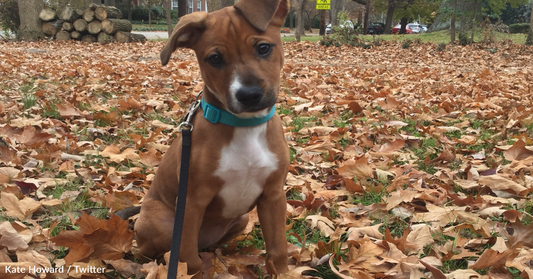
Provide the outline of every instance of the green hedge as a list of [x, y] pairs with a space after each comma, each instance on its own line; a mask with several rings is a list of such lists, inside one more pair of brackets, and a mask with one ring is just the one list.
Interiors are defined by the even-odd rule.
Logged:
[[513, 24], [509, 25], [509, 32], [513, 34], [518, 33], [523, 33], [527, 34], [529, 29], [529, 23], [516, 23], [518, 24]]

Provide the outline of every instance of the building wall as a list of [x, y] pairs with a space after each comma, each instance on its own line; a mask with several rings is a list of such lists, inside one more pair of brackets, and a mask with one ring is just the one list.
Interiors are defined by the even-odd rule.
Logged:
[[[207, 11], [207, 9], [206, 0], [188, 0], [187, 9], [187, 13], [190, 13], [198, 11]], [[174, 10], [178, 10], [178, 0], [172, 0], [172, 9]]]

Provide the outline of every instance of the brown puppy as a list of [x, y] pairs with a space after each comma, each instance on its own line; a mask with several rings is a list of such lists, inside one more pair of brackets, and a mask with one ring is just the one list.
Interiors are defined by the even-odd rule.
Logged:
[[[241, 233], [248, 221], [248, 212], [256, 205], [266, 245], [269, 273], [282, 273], [287, 271], [287, 244], [285, 234], [286, 199], [283, 188], [289, 163], [289, 152], [283, 133], [281, 121], [277, 113], [265, 123], [248, 127], [235, 127], [220, 123], [213, 123], [205, 118], [201, 109], [193, 119], [192, 146], [187, 197], [180, 260], [188, 264], [189, 274], [193, 274], [201, 270], [202, 262], [198, 255], [198, 248], [203, 248], [232, 239]], [[270, 113], [277, 99], [280, 74], [283, 62], [283, 53], [280, 31], [289, 9], [287, 0], [242, 0], [235, 5], [210, 13], [194, 13], [181, 18], [161, 53], [162, 64], [167, 64], [173, 51], [179, 47], [192, 48], [196, 53], [204, 83], [202, 96], [207, 103], [224, 110], [240, 119], [264, 117]], [[160, 257], [170, 249], [178, 188], [178, 182], [181, 154], [181, 140], [177, 139], [165, 155], [157, 171], [156, 176], [143, 202], [140, 215], [135, 224], [136, 239], [142, 254], [152, 258]], [[195, 277], [202, 277], [200, 272]]]

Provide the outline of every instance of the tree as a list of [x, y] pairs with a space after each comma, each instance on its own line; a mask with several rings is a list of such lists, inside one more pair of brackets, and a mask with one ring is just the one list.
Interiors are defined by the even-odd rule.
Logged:
[[303, 31], [304, 24], [303, 21], [303, 11], [305, 7], [307, 0], [295, 0], [296, 4], [296, 24], [295, 37], [296, 41], [300, 42]]
[[531, 8], [530, 19], [530, 23], [528, 35], [526, 41], [526, 45], [533, 45], [533, 2], [531, 2]]
[[343, 10], [344, 8], [344, 0], [331, 0], [331, 7], [329, 11], [329, 13], [330, 23], [333, 25], [338, 25], [338, 20], [337, 16], [338, 12]]
[[170, 12], [172, 8], [172, 0], [166, 0], [166, 14], [167, 30], [169, 37], [171, 36], [172, 32], [171, 12]]
[[148, 0], [148, 20], [149, 26], [151, 29], [152, 25], [151, 27], [152, 11], [152, 0]]
[[[439, 9], [439, 14], [428, 31], [436, 31], [451, 28], [451, 21], [452, 15], [456, 15], [456, 28], [462, 31], [464, 31], [475, 25], [474, 22], [479, 22], [483, 19], [482, 4], [484, 13], [490, 13], [494, 16], [499, 16], [505, 8], [509, 5], [513, 8], [517, 8], [521, 4], [525, 4], [529, 0], [487, 0], [481, 1], [471, 0], [447, 0], [442, 2], [441, 6]], [[477, 18], [473, 18], [475, 14]], [[453, 5], [450, 3], [453, 1]]]
[[227, 6], [232, 6], [236, 3], [235, 2], [234, 0], [220, 0], [220, 5], [221, 7], [219, 8], [229, 7]]
[[178, 0], [178, 17], [180, 18], [185, 15], [187, 14], [187, 7], [188, 1], [186, 0]]
[[44, 3], [43, 0], [18, 0], [18, 5], [20, 20], [20, 26], [19, 28], [21, 40], [34, 41], [42, 39], [44, 36], [41, 29], [41, 22], [39, 18], [39, 14], [44, 7]]
[[207, 8], [209, 12], [215, 11], [219, 9], [220, 7], [220, 0], [207, 0]]

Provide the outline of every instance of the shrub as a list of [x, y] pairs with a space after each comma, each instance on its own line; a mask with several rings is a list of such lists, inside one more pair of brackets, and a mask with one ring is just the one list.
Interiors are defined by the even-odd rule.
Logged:
[[337, 42], [335, 38], [328, 37], [324, 37], [324, 38], [320, 40], [320, 45], [325, 45], [323, 46], [329, 47], [329, 46], [337, 44]]
[[465, 46], [469, 44], [469, 40], [468, 36], [466, 32], [460, 32], [459, 35], [459, 44], [463, 46]]
[[[144, 6], [137, 6], [132, 9], [132, 20], [141, 21], [145, 21], [149, 20], [149, 12], [148, 7]], [[165, 18], [165, 11], [159, 7], [155, 5], [151, 7], [152, 13], [152, 20], [156, 20], [160, 19]], [[171, 18], [172, 16], [172, 10], [171, 12]], [[177, 15], [176, 13], [176, 17], [177, 19]]]
[[334, 35], [333, 33], [332, 37], [340, 44], [350, 44], [350, 45], [358, 43], [360, 40], [357, 35], [361, 33], [359, 28], [355, 29], [348, 27], [346, 23], [349, 19], [349, 13], [345, 11], [341, 11], [338, 15], [339, 20], [339, 24], [345, 26], [343, 27], [337, 26], [333, 26]]
[[378, 37], [374, 37], [372, 43], [375, 46], [380, 46], [384, 40], [384, 39]]
[[18, 5], [16, 0], [6, 0], [4, 1], [0, 1], [0, 26], [3, 31], [7, 33], [8, 31], [13, 32], [16, 36], [18, 33], [18, 29], [20, 25], [20, 21], [18, 9]]
[[522, 33], [527, 34], [529, 30], [529, 23], [516, 23], [518, 24], [513, 24], [509, 25], [509, 32], [513, 34], [518, 33]]

